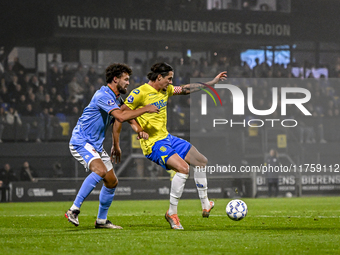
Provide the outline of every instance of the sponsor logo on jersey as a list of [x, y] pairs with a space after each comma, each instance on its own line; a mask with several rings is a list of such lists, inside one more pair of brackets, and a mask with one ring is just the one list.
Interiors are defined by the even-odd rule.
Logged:
[[157, 94], [155, 93], [151, 93], [153, 94], [149, 94], [149, 96], [153, 96]]
[[115, 105], [115, 100], [111, 99], [112, 100], [108, 100], [107, 103], [107, 104], [111, 106]]
[[128, 102], [131, 103], [134, 101], [134, 98], [131, 94], [127, 99]]
[[161, 146], [159, 150], [163, 152], [167, 151], [166, 150], [166, 149], [163, 145], [162, 148]]
[[164, 99], [161, 100], [157, 102], [151, 104], [154, 105], [159, 109], [160, 109], [166, 106], [167, 105], [167, 101], [164, 101]]

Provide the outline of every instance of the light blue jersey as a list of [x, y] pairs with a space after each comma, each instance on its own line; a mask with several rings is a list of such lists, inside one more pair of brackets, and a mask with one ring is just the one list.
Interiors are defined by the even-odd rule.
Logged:
[[73, 128], [72, 136], [70, 142], [71, 145], [78, 145], [83, 146], [87, 143], [91, 144], [95, 149], [96, 151], [101, 152], [103, 151], [103, 142], [105, 138], [105, 134], [108, 127], [112, 124], [114, 119], [110, 114], [111, 110], [119, 109], [122, 103], [122, 99], [118, 96], [118, 98], [113, 91], [107, 86], [102, 86], [94, 95], [91, 100], [88, 106], [84, 110], [82, 115], [79, 119], [74, 129]]

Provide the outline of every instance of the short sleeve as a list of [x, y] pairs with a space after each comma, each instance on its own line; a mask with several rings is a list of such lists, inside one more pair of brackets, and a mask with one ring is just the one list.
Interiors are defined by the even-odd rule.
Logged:
[[127, 106], [132, 110], [134, 110], [138, 108], [138, 106], [142, 104], [143, 100], [143, 96], [141, 91], [139, 90], [141, 89], [134, 89], [129, 95], [124, 102], [126, 106]]
[[98, 97], [97, 106], [106, 112], [109, 113], [113, 110], [118, 109], [120, 109], [118, 105], [117, 104], [116, 100], [109, 95], [105, 93], [99, 98]]
[[174, 86], [173, 85], [169, 85], [167, 89], [168, 94], [169, 98], [171, 96], [173, 96], [174, 92]]

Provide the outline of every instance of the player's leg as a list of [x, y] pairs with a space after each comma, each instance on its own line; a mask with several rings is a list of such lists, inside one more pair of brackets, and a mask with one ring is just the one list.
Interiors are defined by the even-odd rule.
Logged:
[[176, 171], [176, 173], [173, 178], [171, 183], [170, 202], [169, 215], [176, 214], [177, 214], [177, 207], [179, 199], [180, 199], [184, 189], [185, 183], [189, 175], [189, 165], [176, 153], [171, 156], [166, 163], [167, 167]]
[[188, 153], [186, 154], [185, 159], [186, 162], [191, 165], [194, 166], [194, 178], [198, 192], [200, 200], [201, 200], [202, 210], [203, 210], [202, 215], [204, 217], [209, 217], [210, 212], [213, 207], [214, 207], [214, 203], [213, 201], [209, 201], [207, 191], [208, 190], [207, 183], [206, 171], [204, 171], [201, 168], [206, 166], [208, 161], [206, 157], [199, 152], [194, 146], [191, 146], [191, 147]]
[[74, 202], [70, 209], [66, 212], [65, 216], [67, 217], [70, 222], [77, 226], [79, 225], [78, 216], [80, 212], [80, 208], [82, 204], [87, 197], [101, 180], [106, 176], [107, 169], [100, 156], [91, 145], [87, 144], [84, 146], [76, 146], [70, 145], [70, 149], [71, 153], [80, 163], [84, 165], [85, 168], [91, 170], [91, 172], [83, 182], [74, 201]]
[[101, 190], [99, 198], [99, 207], [97, 219], [95, 225], [96, 228], [103, 228], [118, 229], [122, 229], [122, 227], [112, 224], [107, 218], [109, 207], [110, 207], [113, 200], [116, 188], [118, 184], [118, 180], [113, 169], [109, 170], [111, 171], [108, 171], [103, 180], [104, 183]]
[[174, 154], [167, 160], [166, 165], [168, 168], [173, 169], [176, 173], [173, 178], [171, 183], [170, 200], [170, 204], [169, 209], [165, 216], [168, 221], [173, 229], [183, 229], [182, 225], [180, 224], [179, 219], [177, 215], [177, 208], [180, 197], [181, 198], [184, 188], [187, 179], [189, 175], [189, 166], [177, 153]]

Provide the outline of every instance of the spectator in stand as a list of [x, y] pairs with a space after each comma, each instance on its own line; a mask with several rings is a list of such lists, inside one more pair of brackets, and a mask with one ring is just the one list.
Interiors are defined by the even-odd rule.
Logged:
[[76, 126], [78, 118], [79, 118], [81, 114], [80, 107], [79, 107], [76, 105], [75, 105], [71, 107], [68, 116], [71, 117], [69, 123], [70, 121], [70, 127], [72, 127]]
[[15, 93], [14, 92], [16, 89], [16, 85], [20, 84], [18, 82], [18, 77], [17, 75], [13, 75], [11, 78], [11, 82], [9, 83], [7, 87], [8, 89], [9, 94]]
[[29, 141], [29, 138], [32, 133], [36, 142], [41, 142], [42, 130], [40, 119], [37, 117], [37, 113], [36, 112], [35, 113], [31, 104], [27, 104], [26, 107], [26, 109], [22, 114], [23, 121], [25, 129], [25, 138], [24, 138], [26, 142]]
[[259, 58], [255, 58], [255, 66], [253, 68], [253, 77], [255, 78], [259, 78], [261, 73], [261, 66], [260, 68]]
[[38, 90], [39, 91], [35, 92], [37, 102], [40, 103], [43, 101], [44, 101], [45, 97], [45, 90], [43, 85], [39, 85]]
[[87, 94], [90, 89], [91, 86], [93, 86], [92, 83], [91, 84], [88, 76], [85, 76], [81, 85], [83, 87], [84, 91], [83, 93], [85, 94], [83, 95]]
[[33, 92], [35, 93], [37, 92], [40, 85], [42, 85], [42, 83], [38, 77], [37, 75], [33, 75], [31, 78], [31, 80], [29, 84], [29, 86], [33, 88]]
[[4, 106], [3, 108], [0, 104], [0, 143], [4, 142], [2, 140], [2, 135], [5, 128], [6, 123], [7, 125], [5, 111]]
[[58, 94], [57, 91], [58, 90], [54, 87], [53, 86], [50, 90], [49, 94], [51, 99], [52, 103], [54, 103]]
[[88, 104], [93, 96], [96, 90], [95, 91], [95, 86], [93, 85], [92, 84], [89, 88], [88, 92], [84, 95], [84, 105], [88, 105]]
[[2, 194], [1, 198], [1, 202], [6, 202], [9, 200], [9, 196], [10, 184], [12, 182], [18, 181], [18, 179], [15, 173], [11, 168], [10, 164], [6, 163], [3, 168], [3, 169], [0, 170], [0, 189]]
[[82, 84], [86, 75], [84, 71], [83, 67], [81, 63], [79, 63], [77, 67], [76, 71], [74, 75], [77, 79], [78, 83], [83, 87], [83, 84]]
[[21, 85], [20, 84], [16, 84], [15, 86], [15, 90], [11, 93], [11, 103], [16, 104], [18, 102], [19, 102], [21, 95], [24, 95], [25, 93], [22, 89]]
[[58, 55], [55, 53], [54, 52], [52, 59], [49, 63], [49, 64], [50, 67], [57, 66], [57, 68], [60, 63], [58, 59]]
[[10, 126], [16, 127], [16, 125], [22, 126], [22, 122], [21, 119], [17, 111], [14, 107], [10, 106], [8, 112], [6, 112], [6, 120], [7, 124], [12, 125]]
[[28, 98], [27, 103], [31, 104], [32, 105], [32, 109], [34, 113], [36, 113], [40, 112], [41, 109], [40, 104], [41, 103], [37, 102], [36, 97], [36, 95], [32, 92], [28, 94]]
[[63, 172], [61, 163], [59, 162], [55, 162], [53, 165], [53, 178], [59, 178], [63, 176]]
[[27, 103], [26, 96], [23, 94], [22, 94], [19, 99], [18, 102], [16, 102], [15, 106], [19, 113], [20, 114], [24, 111], [25, 111]]
[[96, 90], [100, 88], [102, 85], [103, 87], [104, 81], [101, 77], [98, 77], [94, 84], [94, 86]]
[[28, 161], [25, 161], [22, 166], [20, 173], [20, 180], [23, 181], [27, 181], [36, 182], [37, 175], [33, 168], [30, 166]]
[[276, 198], [278, 196], [279, 188], [279, 177], [277, 172], [273, 170], [275, 169], [274, 168], [278, 167], [281, 165], [279, 160], [278, 157], [278, 153], [275, 149], [271, 149], [269, 153], [269, 157], [266, 159], [266, 163], [265, 164], [268, 168], [269, 169], [271, 168], [272, 170], [267, 172], [267, 176], [268, 190], [268, 196], [271, 197], [272, 197], [273, 194]]
[[6, 86], [4, 84], [2, 87], [1, 85], [0, 94], [0, 102], [5, 103], [10, 103], [11, 99], [10, 94], [9, 94]]
[[12, 69], [18, 76], [23, 77], [26, 71], [24, 66], [19, 62], [19, 58], [17, 57], [14, 58], [14, 63]]
[[63, 129], [61, 125], [60, 126], [60, 121], [58, 117], [56, 116], [51, 116], [51, 120], [50, 125], [52, 135], [51, 136], [50, 140], [58, 140], [62, 139], [62, 135]]
[[56, 114], [60, 113], [64, 114], [65, 112], [65, 102], [64, 100], [60, 94], [58, 94], [54, 103], [53, 107], [54, 111]]
[[51, 88], [55, 87], [57, 89], [57, 93], [64, 93], [64, 87], [62, 81], [62, 74], [59, 70], [57, 66], [53, 66], [50, 70], [48, 78], [48, 86]]
[[[94, 67], [90, 67], [87, 73], [87, 75], [89, 78], [89, 80], [91, 84], [95, 84], [99, 76], [95, 70]], [[103, 82], [101, 85], [100, 83], [100, 86], [104, 84]]]
[[13, 66], [13, 64], [8, 64], [5, 72], [3, 75], [4, 80], [5, 78], [5, 83], [8, 84], [12, 81], [12, 77], [15, 76], [17, 76], [17, 74], [12, 70]]
[[48, 108], [43, 108], [42, 112], [40, 114], [41, 130], [42, 130], [41, 137], [42, 139], [43, 137], [44, 141], [50, 141], [52, 138], [53, 132], [52, 121], [53, 115], [50, 114]]
[[84, 91], [83, 87], [79, 84], [76, 76], [75, 75], [72, 79], [72, 80], [68, 85], [69, 98], [75, 97], [78, 100], [82, 100], [84, 97]]
[[49, 114], [54, 114], [53, 103], [51, 100], [50, 96], [49, 94], [45, 94], [45, 96], [44, 100], [40, 102], [41, 109], [45, 109], [46, 108], [48, 110]]
[[22, 87], [22, 91], [25, 93], [29, 92], [28, 91], [28, 87], [30, 86], [30, 80], [31, 78], [29, 74], [27, 74], [22, 78], [24, 79], [19, 80], [19, 84], [20, 83]]
[[73, 71], [71, 70], [70, 69], [69, 65], [65, 64], [67, 65], [64, 65], [62, 72], [62, 86], [65, 94], [65, 90], [67, 90], [67, 85], [72, 79], [74, 75], [73, 76]]

